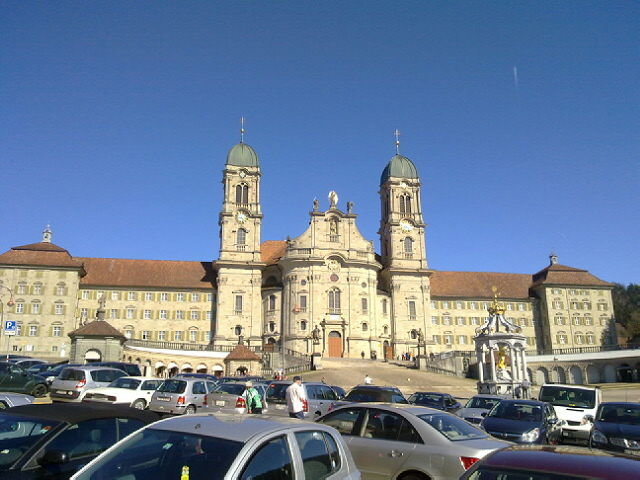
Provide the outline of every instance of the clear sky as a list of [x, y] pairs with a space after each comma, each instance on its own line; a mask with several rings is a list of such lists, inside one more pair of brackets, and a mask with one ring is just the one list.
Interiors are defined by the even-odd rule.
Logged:
[[429, 264], [433, 269], [533, 273], [547, 265], [549, 252], [557, 252], [559, 263], [586, 269], [606, 281], [639, 283], [640, 191], [640, 1], [599, 1], [213, 1], [3, 1], [0, 5], [0, 163], [2, 170], [0, 213], [0, 250], [40, 241], [43, 228], [50, 222], [55, 242], [75, 256], [209, 261], [218, 257], [218, 215], [222, 202], [221, 178], [227, 152], [239, 139], [240, 116], [246, 116], [246, 141], [259, 153], [262, 170], [263, 240], [281, 240], [304, 232], [314, 196], [328, 209], [327, 192], [337, 190], [342, 208], [352, 200], [362, 234], [379, 246], [379, 176], [395, 152], [393, 130], [401, 130], [400, 152], [414, 161], [420, 174]]

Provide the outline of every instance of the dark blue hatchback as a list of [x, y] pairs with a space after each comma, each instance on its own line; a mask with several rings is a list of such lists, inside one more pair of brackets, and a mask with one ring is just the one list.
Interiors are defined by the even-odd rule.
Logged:
[[589, 440], [590, 446], [611, 451], [622, 452], [630, 454], [640, 454], [640, 403], [620, 402], [605, 402], [600, 405], [597, 411], [594, 419], [588, 419], [593, 421], [593, 426]]
[[491, 435], [498, 438], [522, 444], [557, 444], [561, 437], [561, 424], [552, 406], [548, 403], [531, 400], [501, 400], [486, 416], [481, 423], [481, 427]]

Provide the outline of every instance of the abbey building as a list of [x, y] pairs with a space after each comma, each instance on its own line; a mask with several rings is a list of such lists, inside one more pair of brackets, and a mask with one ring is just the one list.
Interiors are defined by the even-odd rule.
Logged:
[[243, 141], [229, 151], [223, 173], [223, 201], [219, 214], [220, 250], [217, 260], [199, 262], [75, 257], [52, 241], [51, 231], [47, 228], [41, 242], [14, 247], [0, 256], [0, 295], [4, 319], [17, 321], [17, 334], [6, 341], [10, 350], [48, 358], [68, 355], [68, 333], [93, 320], [102, 298], [106, 320], [128, 338], [142, 344], [175, 348], [191, 343], [209, 344], [223, 349], [242, 341], [251, 346], [282, 345], [297, 352], [337, 356], [376, 358], [453, 350], [473, 350], [473, 336], [487, 315], [487, 308], [497, 289], [509, 320], [521, 327], [531, 352], [557, 349], [595, 347], [616, 342], [610, 284], [581, 269], [561, 265], [553, 254], [550, 263], [535, 274], [436, 271], [429, 268], [425, 242], [425, 214], [420, 197], [421, 181], [414, 163], [398, 153], [392, 157], [382, 172], [378, 192], [380, 203], [379, 253], [373, 240], [364, 238], [357, 227], [357, 216], [350, 203], [341, 204], [337, 192], [330, 192], [325, 202], [314, 201], [304, 233], [284, 241], [262, 241], [262, 225], [261, 194], [269, 195], [268, 181], [263, 188], [259, 156]]

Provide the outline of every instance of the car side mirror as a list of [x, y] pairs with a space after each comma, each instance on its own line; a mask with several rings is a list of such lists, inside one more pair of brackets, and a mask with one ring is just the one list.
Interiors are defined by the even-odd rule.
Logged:
[[38, 458], [38, 463], [43, 466], [46, 465], [63, 464], [69, 462], [69, 456], [67, 452], [55, 450], [51, 450], [45, 452], [43, 456], [39, 460]]

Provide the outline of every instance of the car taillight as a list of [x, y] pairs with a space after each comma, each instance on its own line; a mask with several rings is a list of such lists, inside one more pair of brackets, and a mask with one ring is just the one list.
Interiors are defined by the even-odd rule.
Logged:
[[235, 409], [236, 408], [246, 408], [246, 402], [244, 398], [242, 397], [238, 397], [236, 401]]
[[185, 396], [179, 396], [177, 400], [177, 404], [180, 405], [185, 403]]
[[336, 405], [332, 402], [329, 406], [327, 410], [327, 414], [328, 413], [334, 410], [335, 406]]
[[203, 404], [205, 407], [208, 403], [208, 395], [205, 395], [203, 400]]
[[308, 400], [304, 399], [303, 401], [302, 399], [303, 407], [303, 412], [309, 412]]
[[75, 387], [76, 388], [82, 388], [84, 387], [86, 383], [86, 379], [79, 380]]
[[470, 467], [480, 460], [479, 458], [462, 456], [461, 458], [460, 456], [460, 461], [462, 465], [465, 470], [469, 469]]

